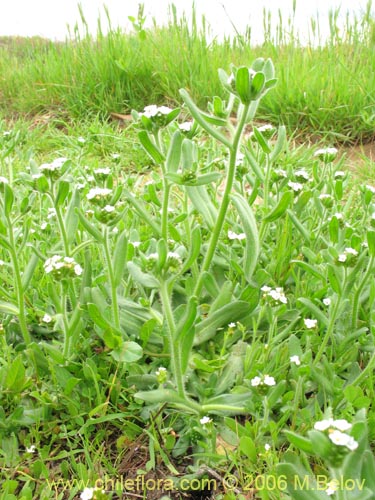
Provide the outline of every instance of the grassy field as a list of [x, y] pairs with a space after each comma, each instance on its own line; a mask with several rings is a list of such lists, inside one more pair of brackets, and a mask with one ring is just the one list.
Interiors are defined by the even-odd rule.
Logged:
[[278, 80], [277, 88], [262, 101], [258, 117], [276, 124], [284, 123], [290, 132], [308, 133], [339, 142], [369, 140], [373, 139], [375, 122], [374, 65], [375, 27], [370, 5], [361, 19], [348, 19], [345, 27], [337, 26], [337, 13], [332, 13], [330, 20], [330, 37], [323, 45], [319, 45], [319, 26], [313, 24], [310, 46], [302, 47], [293, 30], [280, 27], [272, 37], [270, 23], [277, 16], [265, 17], [266, 32], [264, 45], [254, 47], [248, 34], [221, 41], [209, 39], [208, 30], [193, 20], [191, 25], [183, 18], [172, 17], [167, 26], [144, 31], [141, 18], [133, 23], [139, 28], [135, 33], [125, 35], [118, 29], [105, 36], [99, 30], [96, 37], [78, 35], [66, 42], [57, 44], [40, 40], [3, 40], [0, 44], [0, 84], [1, 108], [7, 113], [36, 114], [50, 111], [58, 118], [67, 115], [76, 119], [89, 116], [109, 117], [111, 112], [127, 112], [133, 109], [141, 109], [147, 102], [181, 105], [178, 89], [186, 87], [201, 106], [206, 106], [209, 96], [224, 95], [217, 78], [217, 67], [228, 68], [231, 63], [236, 65], [247, 64], [257, 57], [271, 58], [275, 63]]
[[[374, 140], [374, 22], [368, 10], [363, 19], [348, 21], [344, 35], [337, 30], [335, 14], [331, 18], [331, 39], [323, 46], [301, 47], [295, 35], [278, 30], [275, 41], [268, 32], [264, 46], [252, 47], [246, 34], [231, 40], [207, 42], [207, 32], [174, 17], [166, 27], [143, 31], [142, 19], [134, 20], [135, 34], [89, 35], [58, 44], [39, 39], [0, 39], [0, 500], [126, 499], [312, 500], [375, 500], [374, 328], [375, 212], [374, 163], [366, 156], [356, 160], [347, 144]], [[110, 114], [132, 112], [132, 120], [118, 121]]]

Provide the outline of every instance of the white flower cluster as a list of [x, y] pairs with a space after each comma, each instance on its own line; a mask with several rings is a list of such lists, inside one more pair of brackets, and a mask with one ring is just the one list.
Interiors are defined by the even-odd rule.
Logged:
[[306, 182], [310, 180], [309, 175], [307, 171], [303, 169], [300, 169], [296, 171], [295, 170], [294, 175], [295, 177], [302, 182]]
[[162, 115], [167, 115], [173, 110], [168, 107], [164, 106], [157, 107], [159, 106], [156, 105], [149, 105], [144, 108], [144, 112], [139, 114], [142, 116], [147, 116], [145, 117], [150, 118]]
[[294, 192], [298, 193], [303, 190], [303, 186], [302, 184], [297, 182], [290, 181], [289, 180], [288, 185]]
[[203, 425], [203, 426], [208, 424], [212, 422], [212, 419], [207, 416], [205, 416], [200, 419], [200, 424]]
[[57, 276], [57, 277], [61, 277], [70, 275], [74, 275], [78, 276], [82, 274], [83, 270], [81, 266], [71, 257], [63, 257], [59, 255], [55, 255], [46, 260], [44, 264], [44, 269], [47, 274], [53, 274]]
[[45, 173], [52, 174], [60, 170], [61, 168], [67, 160], [67, 158], [62, 157], [54, 160], [50, 163], [46, 163], [41, 165], [39, 168], [40, 171]]
[[328, 437], [332, 443], [338, 446], [343, 446], [350, 450], [350, 451], [354, 451], [358, 446], [358, 442], [351, 436], [344, 432], [351, 429], [352, 425], [344, 419], [332, 420], [334, 419], [330, 418], [315, 423], [314, 429], [320, 431], [324, 431], [328, 430]]
[[319, 322], [315, 319], [304, 318], [304, 324], [307, 329], [313, 329], [317, 327], [318, 323]]
[[284, 293], [283, 288], [279, 287], [277, 287], [274, 289], [268, 286], [263, 286], [261, 289], [264, 298], [271, 298], [277, 304], [287, 304], [287, 299]]
[[242, 233], [238, 234], [230, 230], [228, 232], [228, 238], [231, 240], [242, 240], [246, 239], [246, 237], [245, 233]]
[[190, 132], [193, 126], [193, 122], [183, 122], [178, 125], [179, 129], [183, 132]]
[[[81, 492], [80, 497], [81, 500], [89, 500], [93, 499], [96, 491], [100, 491], [99, 490], [95, 488], [85, 487], [83, 491]], [[103, 494], [104, 494], [104, 490], [101, 490]]]
[[112, 194], [112, 190], [107, 188], [92, 188], [87, 194], [87, 196], [86, 196], [88, 200], [99, 200], [104, 199], [111, 195]]
[[9, 183], [8, 179], [2, 176], [0, 176], [0, 184], [9, 184]]
[[257, 376], [252, 379], [251, 382], [251, 386], [254, 387], [265, 385], [268, 386], [272, 386], [276, 385], [276, 383], [274, 377], [270, 376], [267, 374], [261, 377]]
[[325, 163], [327, 163], [331, 162], [336, 158], [338, 151], [335, 147], [330, 147], [326, 148], [319, 149], [314, 153], [314, 157], [318, 157], [319, 159]]
[[111, 169], [108, 167], [104, 167], [102, 168], [98, 168], [94, 170], [94, 174], [98, 176], [107, 176], [111, 173]]
[[348, 259], [349, 256], [357, 257], [358, 256], [358, 252], [354, 249], [350, 247], [347, 247], [342, 254], [339, 254], [338, 258], [338, 262], [345, 263]]

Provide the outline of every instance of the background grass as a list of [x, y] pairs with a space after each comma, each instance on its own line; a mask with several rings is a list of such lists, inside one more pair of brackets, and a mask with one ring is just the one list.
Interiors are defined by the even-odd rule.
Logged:
[[375, 45], [375, 23], [369, 2], [367, 10], [361, 18], [347, 18], [344, 28], [338, 28], [338, 11], [330, 13], [330, 37], [320, 45], [320, 28], [313, 20], [309, 43], [303, 47], [293, 28], [292, 21], [279, 17], [275, 34], [271, 29], [271, 13], [264, 13], [265, 41], [261, 46], [252, 46], [250, 32], [222, 40], [210, 39], [205, 19], [199, 24], [194, 14], [190, 23], [185, 17], [178, 18], [173, 6], [168, 25], [144, 30], [141, 17], [134, 21], [135, 33], [126, 33], [116, 28], [104, 35], [99, 24], [96, 38], [89, 34], [82, 12], [82, 20], [87, 32], [82, 36], [76, 29], [65, 43], [55, 43], [39, 39], [0, 39], [0, 110], [6, 115], [53, 112], [54, 117], [86, 118], [90, 116], [108, 117], [111, 112], [127, 112], [132, 109], [142, 109], [146, 104], [157, 103], [182, 104], [177, 90], [187, 88], [203, 108], [209, 95], [223, 95], [217, 76], [217, 68], [229, 69], [231, 62], [236, 65], [247, 64], [256, 57], [271, 57], [275, 63], [278, 82], [276, 89], [263, 100], [259, 113], [261, 119], [286, 124], [290, 133], [294, 131], [316, 135], [338, 142], [359, 142], [373, 139], [375, 127], [375, 60], [373, 56]]

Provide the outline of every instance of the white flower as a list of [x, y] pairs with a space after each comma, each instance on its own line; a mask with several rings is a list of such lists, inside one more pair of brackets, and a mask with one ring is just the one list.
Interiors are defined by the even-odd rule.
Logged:
[[254, 377], [251, 381], [251, 386], [255, 387], [260, 385], [262, 381], [260, 377], [258, 376]]
[[92, 188], [88, 193], [86, 197], [87, 197], [88, 200], [104, 198], [107, 197], [112, 194], [112, 190], [107, 188]]
[[121, 155], [118, 153], [113, 153], [110, 155], [112, 159], [116, 160], [120, 158]]
[[115, 211], [115, 207], [111, 205], [106, 205], [102, 210], [108, 213], [111, 213]]
[[331, 303], [331, 299], [329, 298], [324, 298], [323, 300], [323, 304], [327, 306], [329, 306]]
[[136, 248], [140, 246], [141, 244], [141, 242], [139, 241], [133, 241], [135, 242], [131, 242], [134, 247]]
[[309, 175], [307, 171], [303, 169], [299, 169], [301, 170], [298, 170], [294, 173], [295, 177], [304, 179], [304, 180], [308, 181], [309, 179]]
[[90, 500], [93, 498], [95, 490], [94, 488], [90, 488], [86, 487], [82, 492], [80, 495], [81, 500]]
[[260, 131], [261, 133], [269, 131], [275, 130], [275, 127], [273, 125], [269, 124], [265, 124], [257, 128], [259, 132]]
[[117, 234], [119, 231], [120, 230], [116, 227], [114, 227], [112, 231], [112, 233]]
[[343, 214], [338, 212], [333, 215], [333, 216], [337, 218], [338, 220], [342, 220], [343, 218]]
[[264, 384], [268, 386], [274, 386], [276, 383], [274, 377], [267, 375], [265, 375], [264, 378]]
[[77, 138], [77, 142], [81, 144], [84, 144], [86, 142], [85, 138], [80, 136], [80, 137]]
[[0, 184], [9, 184], [9, 183], [8, 179], [2, 176], [0, 176]]
[[358, 256], [358, 252], [354, 249], [350, 247], [346, 247], [348, 248], [345, 248], [345, 253], [348, 254], [355, 255], [353, 256]]
[[268, 451], [271, 449], [271, 445], [267, 443], [264, 445], [265, 450]]
[[338, 152], [339, 151], [335, 148], [333, 147], [330, 147], [326, 148], [319, 149], [314, 153], [314, 157], [329, 156], [333, 156], [334, 158]]
[[290, 357], [290, 362], [296, 364], [298, 367], [301, 363], [300, 359], [298, 355], [294, 355]]
[[272, 289], [271, 287], [264, 285], [266, 286], [261, 287], [261, 291], [265, 292], [266, 293], [270, 292]]
[[36, 446], [34, 445], [29, 446], [31, 447], [26, 447], [26, 452], [29, 453], [35, 453], [36, 449]]
[[366, 185], [366, 189], [372, 193], [374, 194], [375, 192], [375, 187], [374, 187], [370, 185]]
[[315, 430], [324, 431], [331, 427], [333, 427], [334, 420], [331, 418], [329, 419], [324, 419], [326, 420], [319, 421], [314, 424], [314, 428]]
[[347, 258], [347, 255], [345, 254], [339, 254], [338, 259], [339, 262], [346, 262]]
[[207, 416], [205, 416], [200, 419], [200, 424], [202, 425], [206, 425], [212, 422], [212, 419]]
[[190, 132], [191, 128], [192, 130], [193, 122], [183, 122], [178, 125], [180, 130], [184, 132]]
[[298, 193], [299, 192], [303, 189], [303, 185], [301, 183], [289, 181], [288, 184], [288, 185], [293, 191]]
[[6, 265], [4, 264], [6, 263], [2, 260], [0, 260], [0, 266]]
[[42, 230], [44, 230], [48, 227], [48, 223], [47, 222], [43, 222], [40, 226], [41, 231]]
[[336, 171], [334, 175], [335, 180], [337, 178], [341, 178], [345, 176], [345, 172], [343, 171]]
[[52, 317], [48, 314], [47, 313], [43, 316], [42, 321], [45, 323], [51, 323], [52, 321]]
[[246, 237], [245, 233], [242, 233], [238, 234], [230, 230], [228, 232], [228, 238], [232, 240], [236, 240], [234, 239], [241, 240], [246, 239]]
[[287, 303], [287, 299], [284, 293], [284, 292], [277, 288], [275, 290], [271, 290], [268, 295], [272, 298], [277, 302], [283, 303], [285, 304]]
[[228, 324], [228, 327], [231, 328], [235, 328], [236, 327], [236, 323], [232, 322]]
[[318, 321], [316, 319], [312, 319], [306, 318], [304, 320], [305, 327], [308, 329], [312, 329], [317, 327]]
[[82, 267], [78, 264], [77, 263], [74, 267], [74, 271], [77, 276], [81, 275], [83, 271]]
[[161, 367], [158, 368], [155, 373], [157, 376], [161, 375], [163, 373], [164, 375], [167, 371], [167, 369], [166, 368], [161, 366]]
[[111, 169], [108, 167], [104, 167], [106, 168], [99, 168], [94, 170], [94, 174], [107, 176], [108, 175], [111, 173]]
[[61, 169], [62, 166], [68, 161], [67, 158], [61, 157], [63, 158], [58, 158], [54, 160], [50, 163], [42, 164], [39, 168], [40, 171], [54, 172]]
[[333, 495], [338, 489], [338, 485], [337, 480], [331, 480], [327, 485], [327, 490], [326, 488], [325, 493], [329, 496]]
[[354, 451], [358, 446], [358, 444], [354, 439], [353, 437], [346, 434], [338, 430], [334, 430], [328, 434], [329, 439], [336, 445], [339, 446], [343, 446], [347, 447], [350, 451]]
[[337, 419], [339, 420], [334, 420], [332, 425], [337, 429], [344, 432], [350, 429], [351, 429], [352, 425], [344, 419]]
[[166, 115], [168, 114], [173, 110], [165, 106], [163, 106], [159, 107], [155, 105], [149, 105], [144, 108], [144, 112], [139, 114], [142, 116], [142, 115], [147, 117], [150, 118], [154, 117], [158, 115]]

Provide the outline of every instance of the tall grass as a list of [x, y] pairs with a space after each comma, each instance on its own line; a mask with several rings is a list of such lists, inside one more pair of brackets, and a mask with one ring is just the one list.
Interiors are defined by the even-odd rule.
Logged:
[[369, 2], [366, 12], [360, 18], [347, 16], [345, 26], [339, 27], [337, 10], [330, 13], [330, 36], [322, 43], [319, 22], [313, 19], [308, 43], [303, 45], [293, 27], [293, 19], [283, 20], [280, 11], [274, 28], [273, 21], [276, 13], [264, 12], [264, 44], [251, 45], [251, 31], [221, 40], [211, 38], [205, 19], [199, 23], [194, 12], [190, 23], [185, 16], [178, 17], [172, 5], [168, 24], [164, 26], [153, 25], [142, 37], [139, 32], [125, 33], [116, 27], [105, 36], [99, 21], [96, 37], [89, 33], [82, 13], [82, 20], [87, 32], [81, 36], [76, 28], [65, 43], [35, 43], [31, 40], [25, 42], [20, 50], [19, 39], [0, 47], [0, 83], [1, 109], [7, 113], [38, 113], [52, 110], [56, 113], [64, 112], [77, 119], [98, 114], [104, 118], [112, 112], [124, 112], [133, 108], [140, 109], [151, 103], [180, 103], [177, 90], [182, 87], [189, 89], [200, 105], [205, 106], [208, 95], [222, 95], [216, 71], [217, 67], [229, 68], [230, 61], [237, 65], [246, 64], [256, 57], [271, 57], [275, 62], [279, 81], [275, 92], [269, 94], [260, 107], [261, 119], [285, 123], [290, 130], [330, 136], [331, 140], [356, 142], [373, 139], [375, 124], [375, 61], [373, 54], [375, 47], [375, 23]]

